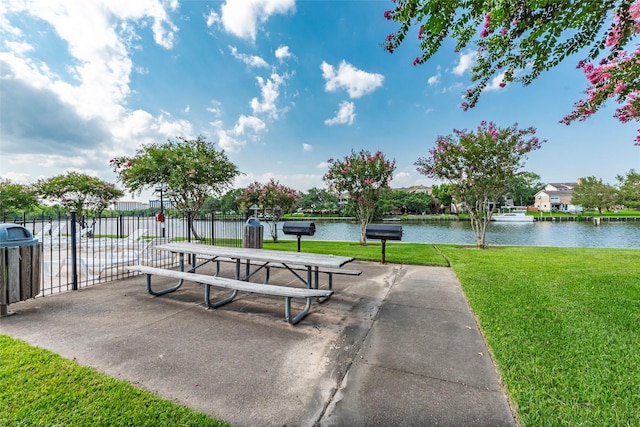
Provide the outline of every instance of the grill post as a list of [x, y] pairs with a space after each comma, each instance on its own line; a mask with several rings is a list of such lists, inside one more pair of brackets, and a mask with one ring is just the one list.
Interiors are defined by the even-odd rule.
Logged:
[[386, 239], [382, 239], [381, 241], [382, 249], [381, 258], [381, 262], [382, 264], [386, 264]]

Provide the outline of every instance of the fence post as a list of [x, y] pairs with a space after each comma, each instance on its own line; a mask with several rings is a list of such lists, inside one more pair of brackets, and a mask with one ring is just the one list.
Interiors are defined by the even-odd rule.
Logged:
[[215, 212], [211, 212], [211, 245], [215, 245], [215, 218]]
[[191, 242], [191, 230], [192, 214], [189, 210], [187, 213], [187, 225], [186, 223], [187, 231], [187, 242]]
[[77, 260], [76, 234], [76, 212], [71, 210], [70, 214], [71, 228], [71, 256], [73, 261], [72, 264], [72, 290], [78, 290]]
[[123, 214], [119, 214], [118, 219], [118, 230], [117, 235], [119, 238], [123, 238], [124, 236], [124, 219]]

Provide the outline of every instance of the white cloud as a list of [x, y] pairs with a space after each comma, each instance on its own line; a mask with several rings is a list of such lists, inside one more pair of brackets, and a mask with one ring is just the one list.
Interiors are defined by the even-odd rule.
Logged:
[[209, 13], [206, 17], [206, 23], [207, 27], [211, 27], [215, 24], [220, 24], [222, 21], [220, 17], [216, 12], [212, 10]]
[[478, 55], [477, 51], [470, 51], [460, 54], [459, 58], [459, 62], [453, 70], [453, 74], [460, 76], [464, 74], [464, 73], [472, 68]]
[[22, 42], [7, 41], [5, 40], [4, 44], [8, 49], [10, 51], [18, 55], [22, 55], [26, 53], [34, 50], [34, 48], [31, 44]]
[[185, 113], [189, 113], [190, 111], [190, 105], [187, 105], [184, 110]]
[[[228, 0], [221, 6], [220, 21], [224, 30], [238, 37], [255, 41], [258, 26], [266, 22], [273, 14], [283, 14], [295, 11], [295, 0]], [[215, 18], [207, 18], [208, 26], [210, 21], [213, 23], [217, 22]]]
[[249, 102], [254, 114], [259, 114], [264, 113], [270, 118], [277, 119], [279, 115], [279, 111], [277, 107], [276, 102], [280, 94], [279, 89], [280, 85], [284, 83], [287, 75], [282, 76], [274, 73], [266, 80], [259, 76], [256, 78], [261, 90], [261, 100], [257, 98], [254, 98]]
[[214, 116], [219, 117], [223, 114], [222, 108], [222, 104], [221, 102], [216, 100], [212, 100], [211, 103], [213, 105], [205, 110], [213, 114]]
[[247, 65], [251, 67], [261, 67], [268, 68], [269, 66], [267, 62], [262, 58], [258, 56], [243, 54], [238, 53], [237, 48], [232, 46], [228, 46], [230, 50], [233, 57], [240, 60]]
[[256, 132], [264, 130], [266, 127], [265, 123], [260, 119], [254, 116], [249, 116], [241, 115], [238, 119], [233, 131], [235, 136], [244, 135], [247, 128]]
[[298, 191], [306, 192], [312, 188], [325, 188], [326, 186], [322, 179], [323, 174], [296, 174], [288, 175], [280, 173], [265, 172], [261, 173], [254, 173], [248, 172], [248, 173], [240, 175], [234, 180], [233, 188], [243, 188], [256, 181], [261, 182], [267, 182], [271, 179], [278, 181], [283, 185], [290, 187]]
[[311, 151], [313, 150], [313, 146], [309, 144], [304, 143], [302, 146], [304, 152], [305, 151]]
[[218, 146], [222, 149], [229, 152], [237, 152], [241, 150], [246, 144], [244, 141], [233, 138], [227, 131], [223, 130], [218, 130], [217, 132], [218, 142]]
[[281, 61], [285, 58], [291, 57], [292, 56], [290, 52], [289, 51], [289, 47], [287, 46], [281, 46], [276, 49], [275, 53], [275, 57]]
[[320, 169], [324, 169], [328, 168], [329, 164], [328, 162], [321, 162], [315, 166]]
[[430, 86], [438, 84], [440, 81], [440, 79], [441, 75], [439, 74], [432, 76], [427, 80], [428, 85], [430, 85]]
[[340, 64], [337, 71], [333, 66], [323, 61], [321, 65], [322, 73], [326, 81], [325, 86], [325, 90], [329, 92], [334, 92], [340, 89], [346, 90], [351, 98], [357, 98], [370, 93], [382, 85], [384, 78], [382, 74], [370, 73], [360, 70], [343, 60]]
[[489, 83], [483, 90], [484, 91], [491, 91], [495, 90], [502, 89], [501, 85], [504, 81], [505, 72], [502, 72], [494, 77]]
[[439, 66], [437, 66], [437, 74], [434, 75], [428, 78], [427, 82], [429, 86], [437, 85], [440, 81], [441, 75], [441, 67]]
[[401, 184], [410, 180], [411, 174], [407, 172], [399, 172], [393, 176], [393, 181], [397, 184]]
[[344, 101], [340, 103], [338, 112], [336, 114], [333, 118], [325, 120], [324, 123], [330, 126], [337, 124], [345, 124], [352, 125], [355, 119], [356, 115], [354, 112], [355, 110], [355, 106], [353, 102]]
[[[184, 120], [176, 120], [166, 113], [154, 116], [146, 111], [127, 109], [127, 101], [131, 94], [130, 77], [132, 73], [147, 73], [141, 67], [134, 68], [131, 56], [142, 36], [136, 31], [150, 31], [156, 44], [171, 50], [177, 29], [168, 16], [168, 11], [175, 11], [179, 4], [175, 1], [151, 0], [129, 1], [124, 0], [80, 2], [61, 0], [49, 0], [40, 2], [1, 2], [0, 30], [6, 38], [0, 57], [3, 71], [2, 98], [12, 93], [11, 114], [0, 114], [3, 130], [3, 164], [10, 156], [13, 168], [33, 171], [32, 175], [57, 174], [72, 167], [76, 170], [95, 170], [102, 179], [113, 180], [113, 174], [105, 160], [115, 155], [130, 154], [135, 146], [178, 136], [193, 137], [192, 124]], [[60, 65], [29, 57], [30, 39], [35, 36], [12, 27], [6, 16], [30, 15], [29, 19], [47, 23], [53, 35], [61, 40], [68, 49], [55, 56], [60, 58], [71, 57], [63, 66], [65, 74], [54, 73], [51, 69]], [[33, 122], [34, 104], [42, 119]], [[74, 157], [67, 153], [78, 153]]]

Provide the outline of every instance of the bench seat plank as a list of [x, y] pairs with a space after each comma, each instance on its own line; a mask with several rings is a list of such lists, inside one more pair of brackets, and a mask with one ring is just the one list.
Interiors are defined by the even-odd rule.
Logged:
[[[212, 308], [216, 308], [233, 300], [239, 291], [263, 294], [265, 295], [285, 297], [285, 317], [288, 322], [294, 324], [298, 322], [308, 313], [312, 298], [327, 298], [333, 294], [333, 290], [325, 290], [272, 285], [254, 283], [215, 276], [171, 270], [147, 266], [137, 265], [126, 267], [131, 271], [138, 272], [146, 274], [147, 287], [150, 291], [150, 279], [151, 275], [155, 275], [190, 281], [205, 285], [205, 303]], [[211, 286], [234, 290], [233, 294], [229, 297], [214, 303], [211, 302], [209, 296]], [[291, 318], [291, 313], [290, 302], [291, 298], [306, 298], [306, 307], [297, 315]]]

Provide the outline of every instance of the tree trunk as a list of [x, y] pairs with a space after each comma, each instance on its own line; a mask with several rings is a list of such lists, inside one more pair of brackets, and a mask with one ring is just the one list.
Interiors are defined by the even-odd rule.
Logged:
[[275, 221], [267, 221], [268, 225], [269, 225], [273, 243], [277, 243], [278, 241], [277, 225], [278, 221], [277, 220]]
[[200, 239], [194, 226], [194, 216], [192, 215], [193, 216], [189, 216], [189, 228], [191, 231], [195, 240], [200, 240]]

